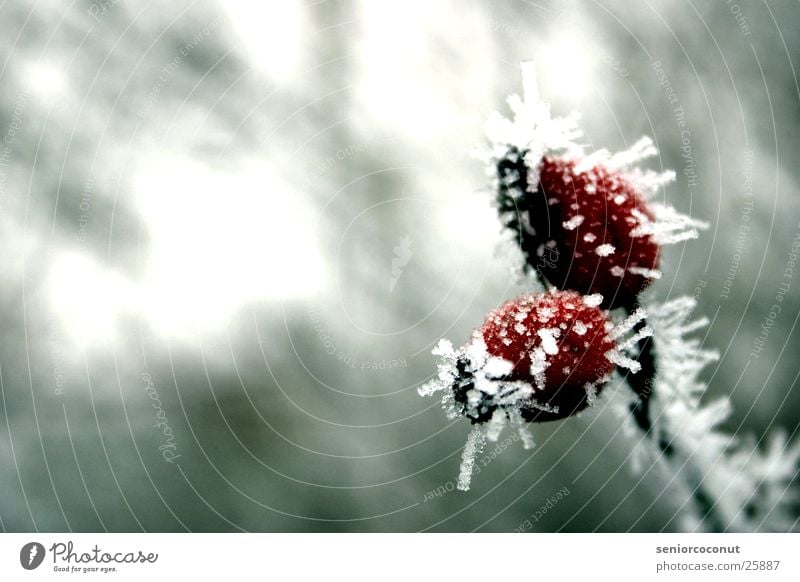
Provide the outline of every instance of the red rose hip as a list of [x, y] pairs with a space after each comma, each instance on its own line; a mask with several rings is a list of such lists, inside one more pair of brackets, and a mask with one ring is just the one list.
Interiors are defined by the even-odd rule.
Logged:
[[[498, 162], [499, 188], [498, 203], [505, 226], [513, 230], [521, 248], [527, 267], [536, 271], [557, 288], [574, 290], [584, 293], [601, 293], [605, 299], [603, 306], [609, 308], [633, 306], [639, 293], [658, 277], [660, 246], [653, 235], [654, 217], [641, 193], [627, 176], [600, 163], [583, 163], [571, 158], [545, 155], [536, 169], [539, 179], [535, 189], [529, 185], [529, 162], [524, 155], [513, 152]], [[520, 179], [509, 181], [509, 176]]]
[[529, 402], [522, 402], [521, 412], [524, 419], [530, 421], [554, 420], [567, 417], [585, 408], [600, 388], [614, 366], [607, 356], [616, 346], [609, 333], [613, 327], [606, 313], [598, 307], [601, 300], [599, 296], [584, 297], [574, 292], [554, 290], [543, 294], [526, 294], [508, 302], [488, 315], [482, 327], [478, 330], [486, 346], [487, 355], [511, 363], [508, 379], [525, 382], [534, 388]]

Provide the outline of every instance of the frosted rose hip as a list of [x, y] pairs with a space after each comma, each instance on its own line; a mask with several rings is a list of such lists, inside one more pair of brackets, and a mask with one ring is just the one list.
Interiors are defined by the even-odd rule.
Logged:
[[628, 366], [632, 364], [618, 349], [616, 339], [633, 325], [628, 321], [621, 327], [612, 324], [606, 311], [598, 308], [603, 299], [599, 295], [583, 296], [575, 292], [554, 290], [539, 294], [525, 294], [508, 302], [488, 315], [483, 325], [475, 331], [471, 341], [457, 352], [448, 344], [437, 348], [437, 354], [444, 356], [439, 378], [422, 390], [426, 394], [440, 389], [452, 395], [455, 414], [464, 415], [477, 424], [516, 418], [528, 422], [562, 419], [582, 410], [592, 403], [617, 363]]
[[607, 327], [610, 323], [604, 311], [593, 305], [594, 298], [587, 298], [573, 292], [563, 291], [553, 291], [543, 294], [525, 294], [508, 302], [488, 315], [484, 324], [480, 329], [490, 355], [497, 356], [515, 364], [511, 375], [514, 379], [531, 380], [531, 351], [541, 348], [548, 361], [545, 385], [550, 391], [564, 384], [582, 386], [588, 382], [595, 382], [609, 373], [613, 367], [605, 354], [614, 348], [614, 343], [609, 337]]
[[538, 185], [534, 191], [529, 185], [527, 161], [523, 154], [512, 149], [507, 157], [498, 162], [499, 183], [498, 202], [506, 226], [514, 230], [528, 267], [536, 270], [556, 287], [587, 293], [600, 293], [605, 297], [604, 307], [633, 306], [638, 295], [658, 274], [660, 247], [649, 228], [655, 219], [637, 188], [621, 173], [599, 164], [591, 164], [582, 169], [576, 160], [545, 155], [538, 168]]
[[533, 401], [542, 406], [522, 405], [522, 415], [527, 420], [550, 420], [566, 417], [586, 407], [592, 390], [598, 390], [597, 383], [603, 381], [614, 367], [606, 354], [616, 347], [608, 334], [611, 325], [605, 313], [595, 305], [600, 298], [585, 298], [575, 292], [555, 291], [542, 294], [526, 294], [508, 302], [488, 315], [480, 331], [489, 355], [511, 362], [513, 366], [508, 379], [527, 382], [535, 387]]

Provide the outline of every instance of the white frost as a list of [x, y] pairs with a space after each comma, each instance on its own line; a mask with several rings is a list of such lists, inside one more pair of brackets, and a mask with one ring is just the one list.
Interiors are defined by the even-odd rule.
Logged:
[[620, 323], [614, 326], [609, 335], [612, 340], [618, 339], [632, 329], [639, 322], [645, 319], [647, 314], [644, 309], [638, 308], [633, 313]]
[[432, 351], [433, 356], [448, 357], [452, 356], [455, 352], [452, 342], [447, 339], [440, 339], [439, 341]]
[[606, 243], [598, 246], [595, 250], [596, 254], [602, 257], [610, 256], [615, 252], [616, 248], [610, 244]]
[[587, 397], [587, 402], [589, 406], [593, 406], [596, 404], [598, 391], [596, 385], [589, 383], [587, 383], [584, 387]]
[[494, 378], [499, 378], [509, 375], [513, 368], [513, 363], [500, 357], [490, 357], [487, 361], [484, 370], [485, 375]]
[[536, 347], [530, 354], [530, 362], [531, 360], [530, 373], [534, 378], [538, 388], [541, 389], [544, 387], [545, 378], [544, 374], [546, 369], [549, 365], [545, 352], [541, 347]]
[[486, 427], [486, 439], [491, 442], [496, 442], [506, 424], [506, 414], [502, 409], [498, 408], [493, 413]]
[[537, 333], [541, 340], [541, 346], [545, 353], [549, 355], [555, 355], [559, 352], [557, 343], [555, 339], [555, 335], [558, 330], [556, 329], [541, 329], [537, 331]]
[[639, 362], [615, 350], [613, 350], [605, 354], [609, 361], [620, 367], [628, 369], [633, 373], [640, 372], [641, 366]]
[[631, 274], [640, 275], [646, 278], [653, 279], [661, 279], [662, 275], [661, 271], [639, 267], [629, 267], [628, 270]]
[[570, 231], [575, 229], [579, 226], [584, 222], [584, 216], [579, 214], [569, 219], [569, 220], [562, 223], [563, 228]]
[[469, 490], [474, 466], [476, 457], [483, 449], [485, 441], [483, 431], [480, 426], [475, 425], [469, 434], [463, 450], [462, 459], [457, 484], [458, 489], [464, 491]]
[[584, 304], [590, 307], [596, 307], [602, 304], [603, 298], [602, 294], [596, 293], [595, 294], [587, 295], [583, 297]]

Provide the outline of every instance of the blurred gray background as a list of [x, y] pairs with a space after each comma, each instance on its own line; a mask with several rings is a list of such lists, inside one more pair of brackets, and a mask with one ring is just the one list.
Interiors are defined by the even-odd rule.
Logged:
[[[652, 134], [662, 153], [649, 167], [676, 169], [679, 178], [664, 193], [677, 208], [712, 224], [700, 239], [668, 248], [656, 298], [695, 295], [699, 313], [712, 319], [703, 342], [723, 355], [707, 372], [710, 396], [729, 395], [735, 408], [727, 429], [759, 439], [777, 429], [792, 436], [798, 427], [799, 270], [786, 271], [800, 226], [798, 189], [800, 8], [797, 2], [702, 2], [355, 1], [175, 2], [12, 0], [0, 4], [0, 237], [2, 328], [0, 335], [0, 527], [6, 531], [418, 531], [513, 531], [527, 520], [535, 531], [667, 531], [677, 529], [680, 498], [660, 472], [637, 475], [629, 467], [630, 439], [619, 432], [620, 418], [605, 408], [569, 421], [534, 426], [537, 448], [527, 452], [516, 442], [487, 461], [467, 494], [452, 490], [468, 423], [446, 421], [437, 401], [419, 398], [415, 388], [436, 372], [430, 350], [441, 336], [462, 344], [489, 309], [522, 291], [496, 247], [500, 239], [481, 164], [470, 157], [490, 110], [506, 111], [505, 96], [520, 90], [519, 61], [535, 60], [543, 94], [558, 115], [580, 109], [588, 143], [616, 150]], [[768, 317], [763, 352], [751, 353]], [[560, 490], [567, 491], [551, 510], [539, 511]], [[604, 405], [623, 387], [608, 388]], [[769, 315], [781, 292], [780, 313]]]

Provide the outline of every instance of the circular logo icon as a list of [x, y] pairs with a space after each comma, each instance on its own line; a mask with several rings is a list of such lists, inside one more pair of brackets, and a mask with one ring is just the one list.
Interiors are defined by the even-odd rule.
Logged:
[[43, 545], [37, 542], [29, 542], [23, 546], [20, 552], [20, 562], [23, 568], [27, 570], [32, 570], [41, 565], [45, 557], [45, 549]]

